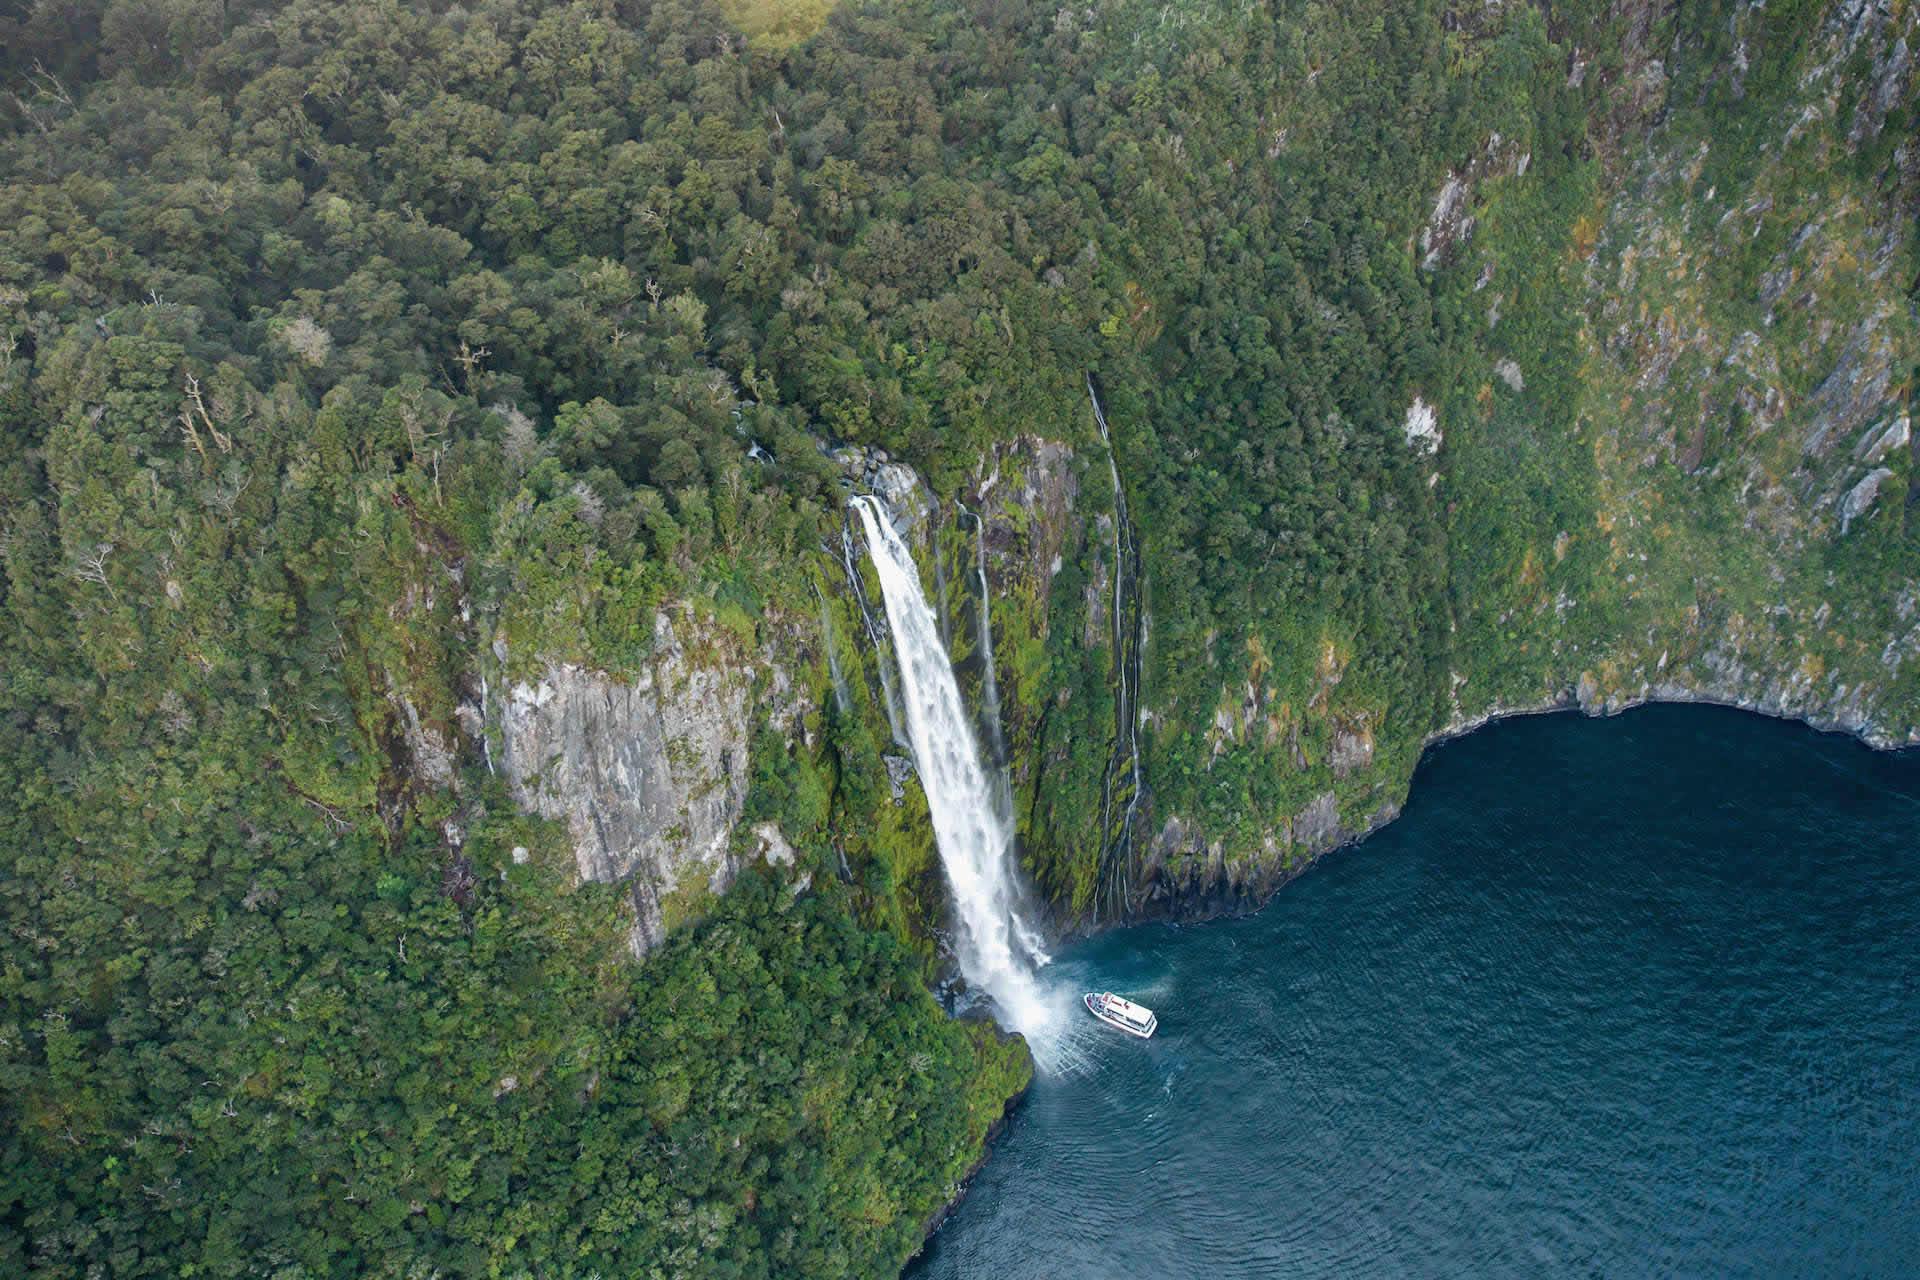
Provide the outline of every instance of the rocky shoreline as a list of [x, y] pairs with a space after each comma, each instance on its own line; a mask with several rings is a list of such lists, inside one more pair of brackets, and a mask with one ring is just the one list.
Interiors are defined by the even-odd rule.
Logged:
[[922, 1228], [920, 1247], [906, 1260], [908, 1266], [924, 1253], [929, 1242], [963, 1201], [973, 1180], [990, 1159], [997, 1142], [1009, 1126], [1013, 1113], [1031, 1091], [1031, 1078], [1028, 1084], [1008, 1099], [1000, 1115], [989, 1126], [978, 1153], [958, 1182], [948, 1200], [927, 1218]]
[[[1431, 749], [1503, 720], [1575, 711], [1591, 718], [1610, 717], [1651, 705], [1695, 705], [1723, 707], [1805, 725], [1819, 732], [1845, 734], [1878, 751], [1897, 751], [1920, 746], [1920, 727], [1902, 738], [1862, 714], [1833, 714], [1790, 707], [1778, 698], [1742, 699], [1677, 684], [1647, 686], [1633, 696], [1598, 698], [1584, 681], [1538, 704], [1495, 708], [1448, 724], [1428, 736], [1421, 745], [1421, 760]], [[1399, 817], [1401, 806], [1390, 802], [1377, 809], [1357, 828], [1339, 830], [1332, 842], [1293, 866], [1272, 866], [1250, 883], [1235, 883], [1222, 877], [1197, 884], [1156, 884], [1143, 903], [1118, 918], [1103, 920], [1076, 917], [1055, 921], [1061, 938], [1084, 939], [1121, 927], [1160, 922], [1195, 923], [1246, 916], [1262, 910], [1279, 891], [1331, 853], [1358, 845]]]

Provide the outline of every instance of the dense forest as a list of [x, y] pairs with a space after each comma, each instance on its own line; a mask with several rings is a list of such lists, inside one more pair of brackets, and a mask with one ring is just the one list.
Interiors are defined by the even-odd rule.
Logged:
[[[1589, 682], [1599, 702], [1665, 680], [1805, 675], [1800, 714], [1845, 704], [1898, 738], [1920, 723], [1912, 447], [1888, 444], [1920, 368], [1914, 6], [1810, 3], [1121, 3], [1066, 8], [1017, 0], [436, 2], [0, 0], [0, 791], [0, 1270], [11, 1275], [889, 1275], [911, 1255], [1031, 1069], [1023, 1045], [940, 1009], [939, 882], [921, 801], [890, 801], [884, 715], [826, 692], [861, 656], [840, 559], [845, 445], [904, 458], [941, 499], [982, 498], [982, 460], [1034, 439], [1073, 447], [1090, 531], [1117, 519], [1087, 386], [1099, 378], [1150, 601], [1143, 828], [1182, 819], [1276, 876], [1310, 853], [1296, 819], [1319, 795], [1348, 832], [1395, 805], [1430, 733]], [[731, 645], [781, 647], [801, 618], [831, 625], [788, 655], [811, 699], [800, 734], [757, 731], [741, 828], [777, 822], [795, 856], [673, 914], [668, 941], [636, 960], [618, 887], [580, 881], [562, 824], [528, 815], [491, 764], [497, 726], [462, 721], [477, 689], [573, 662], [619, 677], [647, 668], [667, 609], [706, 619]], [[1022, 595], [996, 599], [1025, 867], [1063, 923], [1101, 909], [1101, 797], [1117, 675], [1096, 634], [1091, 551]], [[1159, 873], [1142, 837], [1118, 893]], [[965, 522], [948, 522], [935, 552], [965, 564]]]

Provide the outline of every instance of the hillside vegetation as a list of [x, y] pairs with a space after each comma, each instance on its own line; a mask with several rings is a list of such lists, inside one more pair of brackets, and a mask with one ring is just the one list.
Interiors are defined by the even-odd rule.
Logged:
[[[1920, 729], [1920, 580], [1908, 411], [1920, 353], [1914, 4], [1388, 3], [972, 4], [412, 3], [0, 0], [0, 790], [0, 1273], [43, 1276], [872, 1276], [900, 1267], [1031, 1070], [1023, 1046], [939, 1009], [941, 885], [918, 785], [892, 793], [877, 671], [840, 558], [844, 469], [821, 444], [887, 451], [944, 499], [994, 505], [997, 656], [1027, 869], [1062, 923], [1139, 911], [1190, 890], [1251, 897], [1396, 806], [1429, 735], [1503, 708], [1679, 695], [1738, 699], [1900, 740]], [[618, 888], [579, 881], [565, 829], [523, 814], [494, 766], [498, 686], [564, 661], [622, 677], [646, 671], [666, 613], [697, 618], [713, 652], [775, 651], [803, 708], [790, 734], [755, 724], [735, 888], [670, 903], [668, 941], [634, 960]], [[1106, 839], [1118, 671], [1107, 635], [1116, 505], [1088, 401], [1089, 371], [1106, 397], [1115, 464], [1143, 547], [1145, 788], [1130, 849]], [[979, 532], [947, 509], [925, 538], [958, 617]], [[1072, 490], [1073, 529], [1023, 498]], [[752, 827], [772, 823], [794, 858], [760, 858]]]

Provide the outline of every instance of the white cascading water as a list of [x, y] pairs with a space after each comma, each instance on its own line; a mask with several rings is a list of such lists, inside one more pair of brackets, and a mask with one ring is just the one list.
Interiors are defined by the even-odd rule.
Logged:
[[1050, 995], [1038, 978], [1038, 969], [1049, 962], [1037, 932], [1021, 915], [1021, 897], [1011, 862], [1012, 827], [982, 761], [952, 667], [910, 551], [875, 498], [859, 497], [851, 502], [863, 524], [881, 587], [900, 671], [910, 745], [931, 814], [938, 849], [959, 917], [958, 960], [967, 980], [993, 997], [1003, 1023], [1025, 1035], [1043, 1063], [1061, 1036], [1062, 1001]]

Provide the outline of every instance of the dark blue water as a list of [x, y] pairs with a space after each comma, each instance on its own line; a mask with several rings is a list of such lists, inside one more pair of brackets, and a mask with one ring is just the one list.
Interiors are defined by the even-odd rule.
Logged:
[[1130, 1277], [1684, 1275], [1703, 1276], [1920, 1275], [1920, 761], [1729, 710], [1656, 707], [1604, 722], [1563, 715], [1505, 723], [1431, 753], [1401, 820], [1359, 848], [1332, 856], [1249, 920], [1115, 932], [1065, 954], [1053, 974], [1066, 985], [1132, 994], [1159, 1011], [1161, 1031], [1146, 1044], [1093, 1027], [1091, 1062], [1078, 1075], [1039, 1079], [964, 1202], [911, 1273], [917, 1280]]

